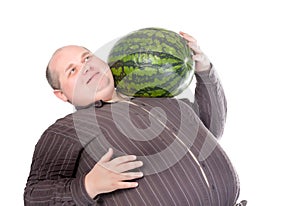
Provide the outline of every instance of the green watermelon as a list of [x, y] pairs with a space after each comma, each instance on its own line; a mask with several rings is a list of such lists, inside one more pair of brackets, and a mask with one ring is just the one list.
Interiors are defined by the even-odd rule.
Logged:
[[130, 33], [127, 35], [119, 39], [113, 46], [108, 56], [108, 63], [114, 77], [115, 84], [117, 91], [129, 96], [140, 97], [172, 97], [179, 94], [188, 87], [193, 77], [194, 72], [193, 67], [192, 53], [191, 49], [187, 46], [187, 42], [178, 34], [172, 31], [160, 28], [145, 28]]

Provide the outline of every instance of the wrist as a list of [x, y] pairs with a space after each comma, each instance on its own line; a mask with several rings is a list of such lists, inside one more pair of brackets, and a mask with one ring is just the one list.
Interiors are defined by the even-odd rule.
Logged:
[[87, 193], [92, 199], [95, 198], [98, 193], [97, 192], [94, 186], [93, 180], [92, 182], [90, 178], [90, 173], [88, 173], [85, 177], [84, 184], [85, 182], [85, 188]]
[[[212, 64], [209, 62], [208, 64], [202, 65], [198, 62], [196, 62], [195, 65], [195, 72], [201, 72], [208, 71], [212, 68]], [[198, 65], [199, 64], [201, 65]]]

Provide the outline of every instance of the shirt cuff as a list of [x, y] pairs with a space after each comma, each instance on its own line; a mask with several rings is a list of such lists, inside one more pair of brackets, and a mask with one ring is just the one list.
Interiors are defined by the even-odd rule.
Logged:
[[89, 196], [85, 188], [85, 175], [79, 177], [74, 179], [71, 184], [71, 191], [73, 199], [77, 206], [78, 205], [91, 205], [95, 204], [96, 201]]
[[214, 84], [218, 82], [218, 76], [215, 69], [214, 70], [214, 65], [213, 67], [212, 63], [210, 69], [206, 70], [207, 71], [195, 72], [196, 79], [198, 84], [203, 84], [207, 85], [210, 84]]

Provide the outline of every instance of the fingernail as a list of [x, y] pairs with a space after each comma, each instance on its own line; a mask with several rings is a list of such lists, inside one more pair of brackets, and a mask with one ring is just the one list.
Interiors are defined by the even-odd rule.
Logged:
[[141, 161], [139, 161], [138, 164], [138, 166], [143, 166], [143, 162]]

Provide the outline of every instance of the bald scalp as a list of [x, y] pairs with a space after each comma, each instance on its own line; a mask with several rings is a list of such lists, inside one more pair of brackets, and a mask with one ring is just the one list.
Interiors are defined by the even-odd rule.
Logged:
[[46, 78], [49, 84], [52, 88], [52, 89], [56, 90], [54, 89], [60, 89], [60, 86], [58, 74], [53, 70], [55, 69], [51, 69], [50, 66], [51, 61], [56, 54], [64, 48], [66, 47], [62, 47], [58, 49], [52, 54], [52, 55], [47, 65], [46, 70]]
[[82, 46], [72, 45], [68, 45], [57, 49], [52, 55], [51, 58], [48, 63], [46, 69], [46, 78], [50, 86], [55, 90], [60, 89], [60, 87], [59, 76], [57, 72], [55, 72], [55, 69], [50, 67], [51, 63], [52, 60], [55, 55], [64, 49], [68, 47], [70, 47], [74, 46], [83, 48], [87, 50], [87, 51], [91, 51], [90, 50]]

